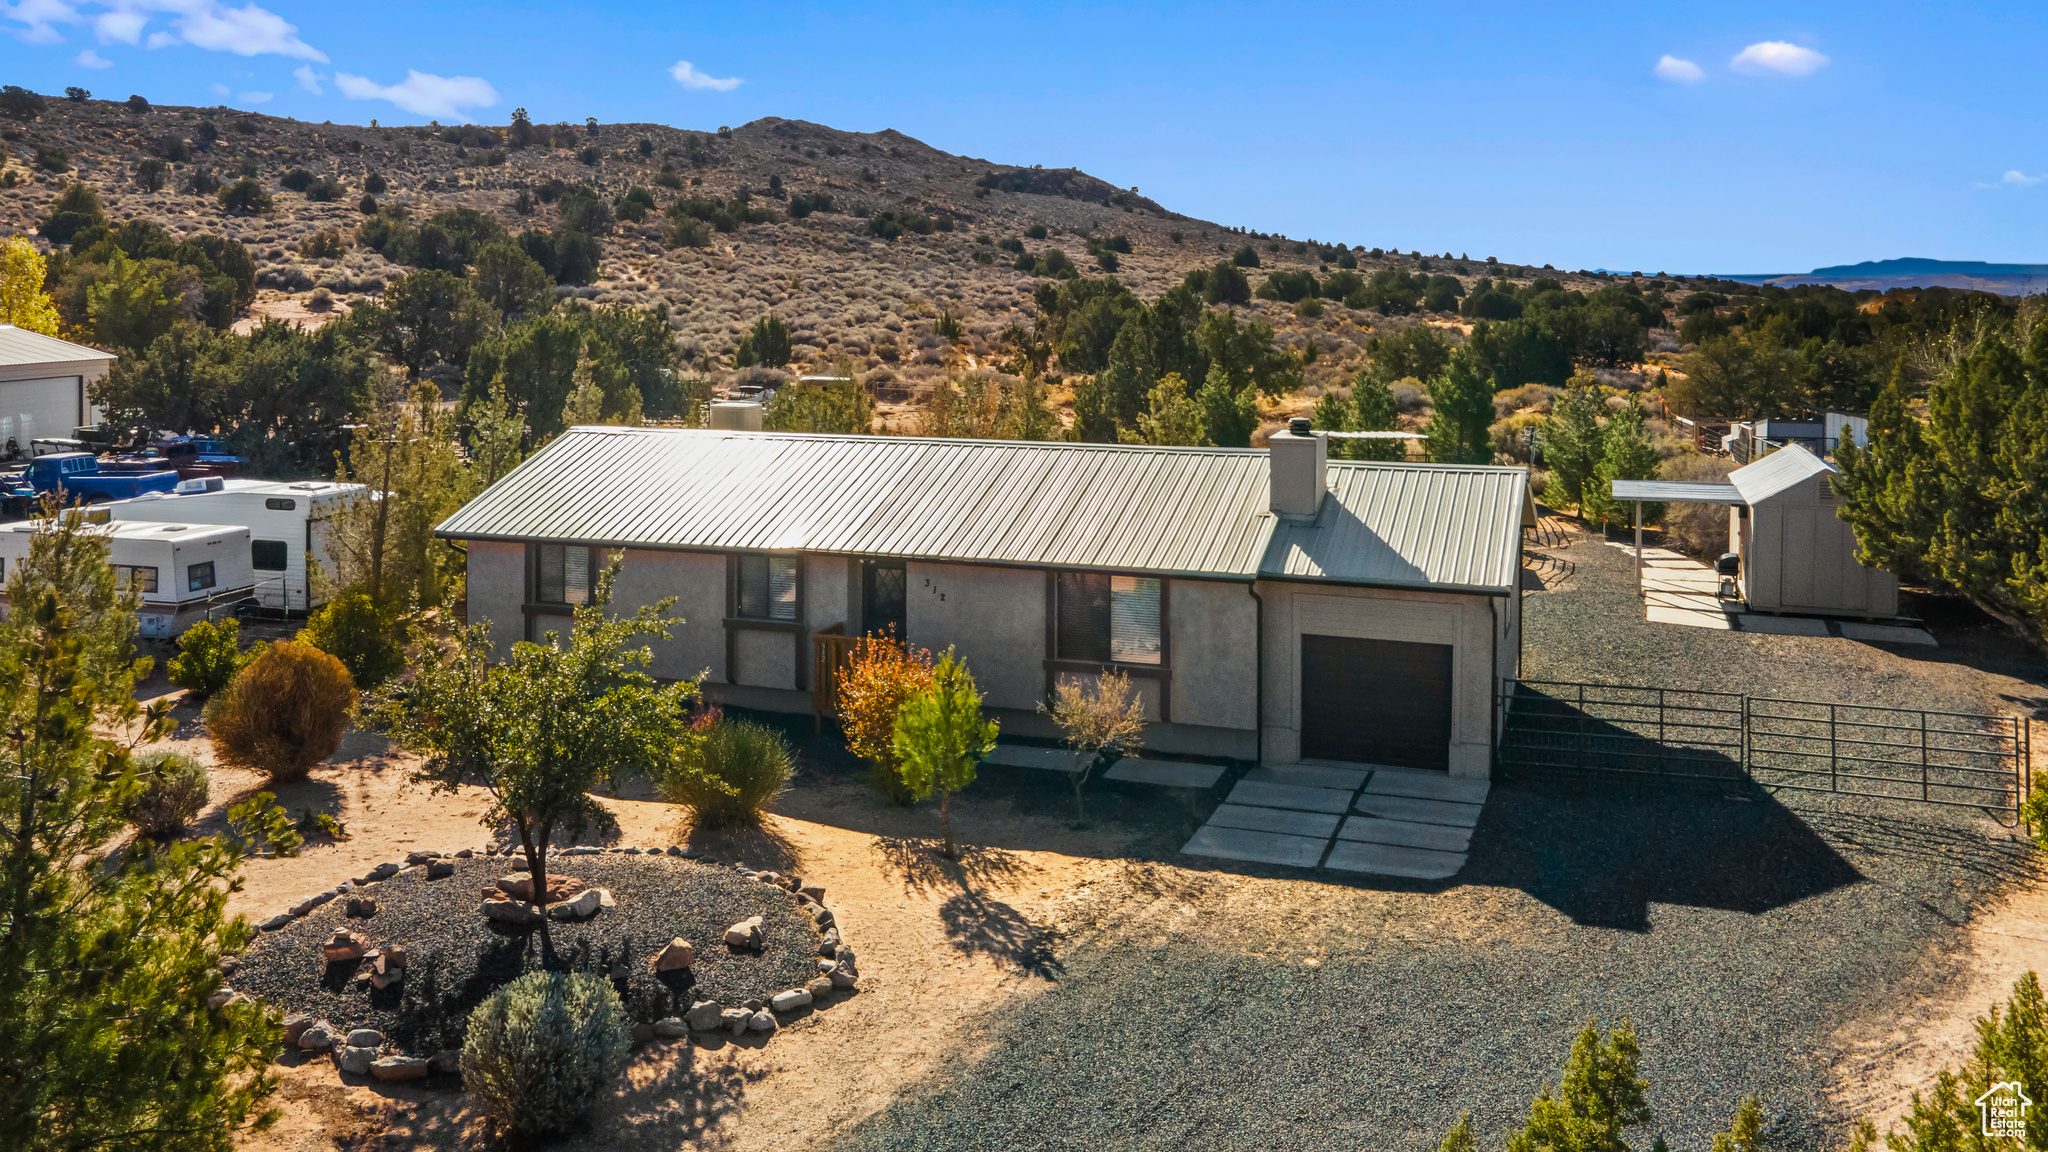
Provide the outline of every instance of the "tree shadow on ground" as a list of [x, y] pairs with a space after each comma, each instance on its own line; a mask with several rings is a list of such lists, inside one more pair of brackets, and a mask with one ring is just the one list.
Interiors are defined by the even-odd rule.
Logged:
[[878, 837], [872, 846], [889, 869], [902, 877], [906, 887], [918, 892], [944, 887], [970, 891], [976, 884], [1013, 882], [1026, 873], [1026, 865], [1015, 853], [999, 847], [971, 844], [957, 844], [958, 856], [949, 858], [943, 854], [943, 841], [934, 837]]
[[805, 857], [798, 843], [768, 821], [759, 825], [712, 828], [697, 826], [681, 818], [668, 831], [669, 838], [700, 857], [727, 862], [742, 863], [754, 869], [801, 874]]
[[999, 963], [1048, 981], [1057, 981], [1066, 971], [1056, 953], [1065, 936], [1054, 927], [1036, 924], [1012, 905], [970, 889], [946, 901], [939, 910], [950, 944], [963, 955], [987, 955]]

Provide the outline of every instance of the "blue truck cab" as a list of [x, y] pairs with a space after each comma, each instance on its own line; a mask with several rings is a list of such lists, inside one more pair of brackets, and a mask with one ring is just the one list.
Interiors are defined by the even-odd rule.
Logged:
[[41, 495], [57, 492], [64, 503], [83, 502], [88, 503], [131, 498], [147, 493], [174, 491], [180, 477], [175, 470], [104, 473], [100, 471], [98, 458], [90, 452], [62, 452], [37, 457], [29, 461], [25, 469], [11, 477], [6, 494], [8, 504], [22, 512]]

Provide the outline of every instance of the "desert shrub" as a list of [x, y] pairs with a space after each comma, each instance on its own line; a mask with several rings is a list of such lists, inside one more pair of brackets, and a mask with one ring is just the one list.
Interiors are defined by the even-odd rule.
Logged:
[[348, 669], [339, 659], [308, 644], [279, 640], [257, 654], [226, 689], [206, 706], [205, 719], [216, 758], [225, 765], [261, 773], [273, 781], [297, 778], [337, 750], [356, 706], [356, 690]]
[[167, 672], [171, 683], [202, 698], [210, 698], [226, 690], [240, 670], [252, 657], [241, 652], [238, 639], [239, 622], [231, 617], [217, 623], [203, 621], [192, 625], [178, 640], [180, 653], [169, 661]]
[[1231, 264], [1240, 267], [1260, 267], [1260, 259], [1255, 249], [1248, 244], [1239, 248], [1231, 257]]
[[365, 192], [372, 194], [382, 194], [388, 190], [388, 181], [382, 174], [373, 172], [366, 177], [364, 182]]
[[45, 146], [38, 146], [35, 153], [35, 166], [54, 173], [66, 171], [70, 166], [70, 157], [68, 152], [63, 149]]
[[208, 168], [201, 166], [189, 170], [186, 182], [186, 189], [192, 194], [201, 196], [214, 195], [221, 187], [220, 180]]
[[565, 1131], [581, 1119], [597, 1096], [607, 1093], [627, 1062], [630, 1039], [624, 1006], [610, 981], [592, 972], [530, 972], [499, 990], [472, 1012], [460, 1061], [464, 1087], [503, 1136], [524, 1137]]
[[345, 189], [331, 177], [322, 177], [306, 189], [306, 196], [310, 201], [323, 203], [336, 201], [344, 195]]
[[578, 151], [577, 157], [580, 162], [588, 166], [596, 166], [601, 162], [602, 152], [595, 145], [589, 145]]
[[149, 192], [160, 191], [166, 182], [167, 165], [162, 159], [148, 158], [137, 163], [132, 181], [139, 187]]
[[1390, 387], [1398, 409], [1405, 413], [1417, 412], [1428, 406], [1428, 395], [1420, 381], [1412, 377], [1407, 377], [1396, 381]]
[[867, 785], [890, 803], [904, 807], [914, 803], [914, 797], [901, 778], [900, 763], [893, 744], [894, 722], [905, 700], [931, 687], [931, 653], [907, 648], [889, 635], [874, 635], [855, 642], [849, 661], [838, 675], [837, 706], [849, 750], [868, 764]]
[[1515, 463], [1527, 464], [1530, 460], [1529, 432], [1542, 426], [1545, 416], [1537, 412], [1519, 412], [1497, 421], [1489, 427], [1489, 435], [1495, 454]]
[[872, 216], [867, 227], [870, 233], [886, 240], [893, 240], [908, 232], [927, 236], [938, 230], [938, 223], [933, 218], [913, 212], [883, 211]]
[[1046, 226], [1039, 224], [1035, 224], [1026, 229], [1026, 234], [1029, 238], [1042, 240], [1047, 238], [1048, 232]]
[[348, 245], [337, 228], [327, 228], [314, 233], [300, 244], [299, 251], [302, 256], [312, 259], [331, 258], [339, 258], [347, 252]]
[[1077, 821], [1085, 818], [1082, 802], [1082, 790], [1090, 771], [1106, 758], [1111, 760], [1144, 747], [1145, 728], [1142, 701], [1132, 689], [1127, 673], [1108, 670], [1090, 680], [1074, 676], [1062, 676], [1055, 687], [1053, 704], [1040, 706], [1060, 727], [1064, 740], [1074, 751], [1089, 754], [1091, 760], [1071, 776], [1075, 795]]
[[257, 213], [270, 211], [273, 205], [272, 197], [254, 178], [242, 177], [236, 184], [219, 189], [218, 198], [224, 209], [237, 213]]
[[310, 295], [307, 306], [311, 311], [322, 312], [330, 310], [333, 306], [333, 298], [332, 291], [328, 288], [323, 286], [315, 289]]
[[151, 107], [147, 99], [137, 94], [132, 94], [127, 99], [125, 104], [128, 111], [135, 114], [145, 114], [149, 112]]
[[144, 787], [129, 805], [126, 815], [129, 822], [142, 836], [164, 838], [180, 832], [205, 806], [209, 798], [209, 779], [205, 767], [192, 757], [170, 752], [157, 752], [136, 757]]
[[32, 120], [42, 113], [46, 105], [44, 98], [31, 90], [17, 85], [0, 86], [0, 113], [17, 119]]
[[306, 626], [296, 635], [299, 642], [313, 646], [343, 662], [358, 689], [370, 689], [390, 678], [404, 667], [403, 636], [396, 605], [378, 606], [367, 591], [359, 588], [345, 591], [310, 616]]
[[793, 757], [787, 744], [777, 731], [752, 722], [720, 719], [702, 727], [683, 756], [685, 762], [661, 781], [663, 793], [671, 802], [688, 809], [695, 823], [704, 827], [723, 827], [758, 823], [769, 805], [786, 789], [793, 772]]
[[307, 169], [300, 167], [296, 167], [287, 171], [279, 180], [280, 186], [287, 190], [302, 193], [312, 186], [315, 180], [314, 175]]
[[1539, 383], [1528, 383], [1519, 387], [1498, 392], [1494, 396], [1495, 413], [1497, 418], [1505, 418], [1519, 411], [1529, 409], [1546, 415], [1551, 411], [1553, 400], [1559, 390]]

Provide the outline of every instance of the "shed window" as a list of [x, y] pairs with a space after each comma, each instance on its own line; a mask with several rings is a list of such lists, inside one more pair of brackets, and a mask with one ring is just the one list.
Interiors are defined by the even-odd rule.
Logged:
[[188, 566], [187, 571], [188, 591], [196, 592], [212, 588], [216, 586], [215, 562], [209, 561]]
[[744, 619], [797, 620], [798, 557], [761, 554], [745, 554], [738, 557], [737, 592], [737, 615]]
[[536, 602], [555, 604], [583, 605], [588, 603], [590, 588], [590, 551], [587, 546], [555, 544], [539, 544]]
[[153, 566], [114, 565], [113, 569], [117, 579], [117, 585], [124, 589], [132, 586], [142, 593], [154, 593], [158, 591], [158, 569]]
[[288, 567], [288, 544], [283, 541], [261, 540], [252, 540], [252, 564], [255, 569], [265, 571], [285, 571]]
[[1057, 579], [1057, 646], [1059, 659], [1157, 665], [1162, 662], [1160, 579], [1092, 573], [1060, 573]]

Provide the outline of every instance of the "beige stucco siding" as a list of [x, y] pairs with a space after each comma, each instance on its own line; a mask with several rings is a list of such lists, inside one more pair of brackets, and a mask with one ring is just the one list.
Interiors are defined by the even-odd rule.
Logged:
[[967, 662], [987, 705], [1031, 710], [1043, 699], [1045, 646], [1045, 574], [1037, 570], [911, 562], [907, 567], [906, 634], [911, 645], [941, 652], [950, 645]]
[[1258, 625], [1258, 606], [1246, 584], [1182, 579], [1170, 582], [1170, 660], [1172, 667], [1172, 721], [1177, 724], [1249, 730], [1255, 726]]
[[[671, 596], [676, 600], [670, 611], [684, 622], [671, 628], [671, 639], [647, 641], [655, 656], [648, 672], [662, 678], [687, 679], [709, 671], [715, 680], [725, 675], [724, 617], [726, 560], [722, 553], [679, 552], [648, 549], [626, 550], [614, 591], [613, 603], [616, 614], [630, 614]], [[602, 557], [608, 562], [611, 554], [608, 550]]]
[[521, 544], [472, 540], [467, 545], [466, 581], [467, 621], [470, 625], [489, 620], [494, 650], [501, 657], [507, 654], [512, 643], [524, 638], [524, 618], [521, 610], [524, 594], [525, 546]]

